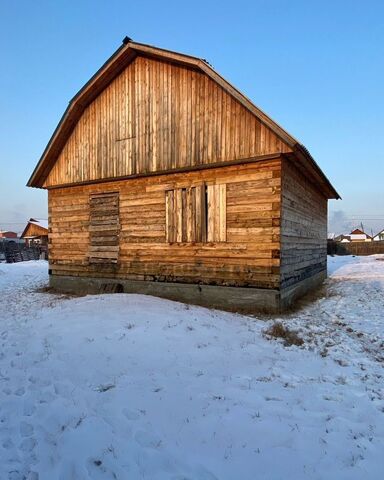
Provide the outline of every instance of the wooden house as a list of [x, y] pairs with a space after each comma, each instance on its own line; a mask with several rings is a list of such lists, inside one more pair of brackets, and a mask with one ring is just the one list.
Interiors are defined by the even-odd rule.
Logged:
[[305, 147], [296, 140], [214, 70], [205, 60], [138, 43], [125, 39], [122, 45], [70, 102], [27, 185], [48, 189], [50, 281], [52, 286], [67, 291], [99, 291], [106, 283], [118, 284], [123, 291], [145, 293], [208, 306], [240, 310], [281, 310], [297, 297], [320, 283], [326, 277], [327, 219], [327, 200], [339, 196]]
[[0, 231], [0, 238], [15, 239], [17, 239], [17, 233], [12, 231]]
[[363, 242], [368, 242], [372, 241], [372, 237], [366, 233], [361, 229], [359, 229], [357, 228], [352, 231], [349, 236], [351, 242], [360, 242], [365, 241]]
[[29, 246], [44, 246], [48, 244], [48, 224], [47, 220], [41, 219], [30, 218], [20, 238], [25, 240], [25, 243]]
[[372, 239], [374, 241], [384, 241], [384, 229], [382, 230], [375, 235], [374, 236]]
[[334, 238], [334, 241], [342, 243], [349, 243], [351, 240], [349, 235], [340, 234]]

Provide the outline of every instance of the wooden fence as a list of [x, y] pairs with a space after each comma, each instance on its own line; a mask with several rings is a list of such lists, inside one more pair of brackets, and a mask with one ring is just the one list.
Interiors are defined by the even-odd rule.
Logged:
[[384, 254], [384, 241], [378, 241], [366, 242], [362, 241], [341, 243], [342, 242], [336, 242], [332, 240], [328, 240], [328, 254], [333, 255], [354, 255], [361, 256], [379, 254]]

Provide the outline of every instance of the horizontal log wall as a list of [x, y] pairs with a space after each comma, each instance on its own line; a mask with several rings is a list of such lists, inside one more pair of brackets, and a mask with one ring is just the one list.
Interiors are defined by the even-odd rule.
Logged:
[[229, 161], [273, 153], [290, 152], [290, 148], [243, 106], [215, 82], [202, 72], [143, 57], [137, 57], [85, 110], [45, 182], [46, 187], [119, 177]]
[[[169, 175], [163, 175], [49, 190], [50, 256], [50, 266], [53, 275], [68, 275], [118, 278], [272, 288], [279, 288], [281, 165], [280, 159]], [[226, 242], [192, 243], [166, 243], [166, 190], [200, 185], [204, 182], [207, 186], [226, 184]], [[119, 192], [120, 234], [118, 265], [95, 265], [89, 263], [89, 217], [89, 194]]]
[[319, 191], [291, 162], [284, 160], [282, 164], [282, 208], [281, 231], [281, 288], [291, 286], [320, 272], [326, 271], [327, 265], [327, 200]]

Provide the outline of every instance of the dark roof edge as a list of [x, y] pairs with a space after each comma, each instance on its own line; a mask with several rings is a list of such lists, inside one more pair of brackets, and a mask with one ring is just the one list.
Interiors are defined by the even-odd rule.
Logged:
[[298, 142], [294, 147], [294, 152], [299, 155], [303, 155], [311, 164], [315, 170], [321, 177], [329, 190], [330, 194], [329, 199], [341, 199], [341, 197], [317, 163], [312, 156], [307, 148], [303, 145]]

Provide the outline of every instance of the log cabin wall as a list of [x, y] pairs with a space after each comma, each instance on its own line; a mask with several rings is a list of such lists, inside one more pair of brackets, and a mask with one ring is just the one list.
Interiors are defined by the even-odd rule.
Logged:
[[255, 116], [203, 72], [153, 59], [138, 56], [84, 111], [46, 180], [43, 187], [47, 187], [156, 172], [249, 158], [260, 155], [292, 151], [292, 150]]
[[[192, 172], [161, 175], [61, 188], [49, 189], [49, 256], [52, 275], [121, 278], [135, 280], [148, 280], [271, 288], [279, 288], [280, 242], [281, 159], [199, 170]], [[195, 195], [203, 185], [209, 193], [207, 206], [207, 233], [217, 241], [184, 241], [195, 238], [193, 233], [178, 239], [175, 231], [167, 232], [166, 200], [168, 192], [174, 192], [180, 189], [190, 192], [196, 187]], [[101, 194], [108, 197], [109, 193], [113, 194], [119, 209], [119, 220], [105, 218], [104, 207], [98, 221], [90, 209], [90, 203]], [[95, 231], [108, 231], [108, 245], [99, 251], [92, 239]], [[118, 225], [119, 251], [116, 264], [110, 261], [117, 249], [109, 247], [114, 245], [115, 225]], [[217, 211], [217, 222], [215, 228], [209, 226], [214, 215]], [[98, 235], [96, 245], [101, 245], [103, 235]], [[94, 263], [98, 255], [101, 262]], [[222, 204], [224, 198], [225, 204], [224, 214]]]
[[314, 184], [309, 181], [290, 161], [282, 160], [282, 206], [281, 229], [281, 288], [290, 287], [321, 272], [326, 272], [327, 266], [327, 199]]

